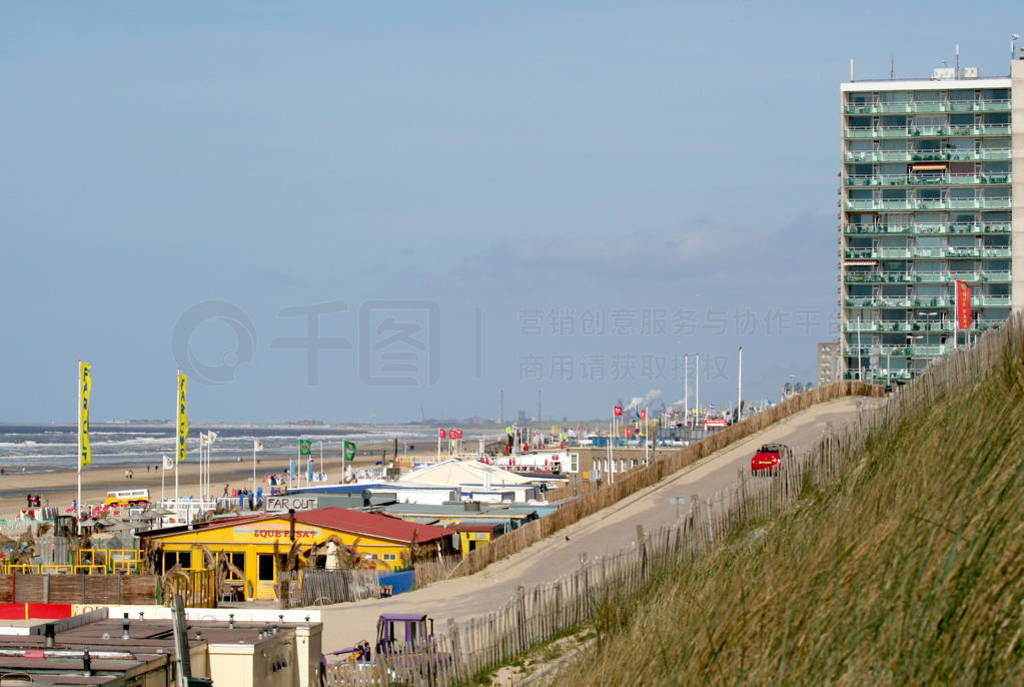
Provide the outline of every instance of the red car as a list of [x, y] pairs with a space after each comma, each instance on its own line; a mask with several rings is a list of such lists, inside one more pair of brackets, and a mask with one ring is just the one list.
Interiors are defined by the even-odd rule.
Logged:
[[770, 443], [762, 446], [755, 454], [751, 460], [751, 475], [766, 474], [771, 475], [778, 474], [782, 469], [784, 460], [789, 460], [792, 456], [792, 452], [790, 448], [783, 444]]

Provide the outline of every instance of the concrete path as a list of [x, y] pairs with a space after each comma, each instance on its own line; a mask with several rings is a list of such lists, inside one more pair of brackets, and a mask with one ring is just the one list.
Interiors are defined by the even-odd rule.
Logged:
[[530, 586], [553, 581], [578, 565], [582, 552], [591, 558], [620, 551], [632, 545], [639, 524], [649, 533], [676, 520], [676, 507], [668, 502], [671, 496], [684, 496], [688, 503], [695, 494], [705, 502], [737, 484], [740, 470], [749, 472], [749, 460], [760, 445], [769, 442], [779, 442], [791, 445], [798, 460], [814, 447], [829, 426], [837, 427], [853, 421], [861, 411], [879, 404], [884, 400], [852, 397], [820, 404], [777, 423], [708, 457], [641, 491], [560, 531], [523, 551], [493, 564], [478, 574], [433, 584], [425, 588], [390, 598], [335, 605], [323, 609], [323, 644], [325, 652], [348, 647], [363, 639], [373, 641], [377, 616], [382, 613], [427, 613], [435, 620], [437, 630], [442, 630], [448, 617], [460, 621], [498, 609], [511, 599], [518, 585]]

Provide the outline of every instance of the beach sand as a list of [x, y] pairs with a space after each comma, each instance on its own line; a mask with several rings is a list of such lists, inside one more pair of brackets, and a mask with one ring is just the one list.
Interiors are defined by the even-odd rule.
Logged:
[[[16, 517], [27, 505], [26, 494], [40, 494], [42, 506], [56, 507], [63, 511], [71, 507], [77, 496], [77, 473], [73, 470], [46, 472], [21, 472], [9, 468], [0, 478], [0, 518]], [[82, 491], [84, 504], [89, 505], [101, 504], [109, 490], [148, 488], [151, 500], [155, 502], [161, 498], [161, 473], [158, 460], [147, 468], [145, 464], [132, 468], [132, 479], [127, 479], [124, 466], [111, 467], [87, 466], [82, 471]], [[253, 465], [251, 454], [239, 461], [237, 456], [218, 456], [214, 449], [210, 470], [210, 489], [214, 497], [222, 496], [225, 484], [231, 489], [252, 488]], [[199, 468], [197, 455], [190, 455], [186, 461], [178, 464], [178, 495], [199, 497]], [[256, 467], [257, 487], [263, 486], [265, 494], [269, 490], [263, 479], [266, 474], [287, 474], [289, 456], [258, 454], [259, 463]], [[382, 450], [388, 450], [388, 460], [393, 459], [392, 444], [360, 447], [360, 452], [351, 464], [354, 471], [372, 466], [381, 459]], [[327, 484], [338, 484], [342, 477], [341, 461], [335, 457], [325, 461], [324, 467], [328, 477]], [[167, 498], [174, 498], [174, 469], [164, 474], [164, 492]], [[320, 470], [319, 456], [314, 456], [315, 470]]]

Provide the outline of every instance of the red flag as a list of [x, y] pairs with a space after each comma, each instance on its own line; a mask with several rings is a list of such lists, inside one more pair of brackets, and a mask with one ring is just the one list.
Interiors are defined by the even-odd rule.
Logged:
[[438, 431], [439, 433], [438, 437], [442, 439], [446, 438], [446, 433], [445, 429], [441, 428], [440, 427]]
[[615, 405], [613, 408], [614, 415], [617, 416], [622, 416], [623, 412], [623, 408], [619, 405]]
[[971, 303], [971, 287], [964, 281], [956, 280], [956, 301], [957, 323], [958, 330], [963, 330], [970, 329], [973, 321]]
[[459, 439], [463, 438], [463, 430], [457, 428], [449, 429], [449, 437], [452, 439]]
[[638, 412], [640, 412], [640, 418], [641, 420], [645, 420], [647, 416], [647, 413], [646, 409], [642, 409]]

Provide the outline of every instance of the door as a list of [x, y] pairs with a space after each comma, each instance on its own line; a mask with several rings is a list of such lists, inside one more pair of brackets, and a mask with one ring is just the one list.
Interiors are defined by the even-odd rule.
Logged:
[[259, 553], [257, 556], [257, 580], [255, 592], [255, 599], [272, 599], [276, 598], [274, 587], [276, 580], [276, 573], [275, 556], [271, 553]]

